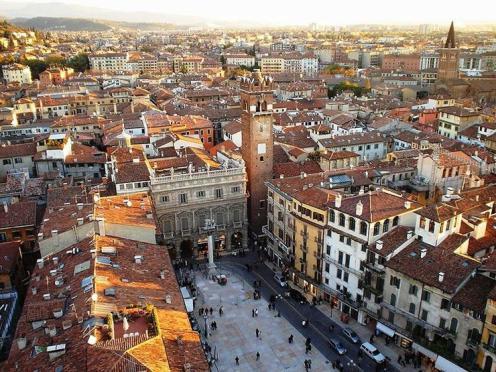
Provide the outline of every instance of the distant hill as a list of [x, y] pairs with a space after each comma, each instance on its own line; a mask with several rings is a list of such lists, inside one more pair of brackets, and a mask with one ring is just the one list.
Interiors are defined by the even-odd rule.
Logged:
[[33, 18], [13, 18], [10, 22], [18, 26], [26, 28], [32, 28], [43, 31], [93, 31], [97, 32], [111, 30], [110, 26], [100, 22], [86, 19], [72, 18], [39, 17]]

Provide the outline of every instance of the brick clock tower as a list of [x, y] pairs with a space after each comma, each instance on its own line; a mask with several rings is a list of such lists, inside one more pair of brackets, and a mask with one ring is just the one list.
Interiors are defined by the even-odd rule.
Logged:
[[439, 50], [440, 55], [438, 71], [438, 81], [448, 81], [458, 79], [459, 50], [456, 46], [455, 41], [455, 36], [454, 25], [452, 21], [449, 31], [447, 39], [444, 47]]
[[267, 188], [264, 183], [272, 178], [273, 168], [273, 119], [272, 115], [273, 87], [272, 78], [262, 76], [260, 71], [256, 70], [251, 77], [243, 77], [240, 84], [241, 92], [241, 99], [242, 145], [241, 150], [248, 177], [248, 190], [249, 194], [248, 207], [249, 224], [251, 233], [258, 236], [262, 234], [262, 226], [267, 223]]

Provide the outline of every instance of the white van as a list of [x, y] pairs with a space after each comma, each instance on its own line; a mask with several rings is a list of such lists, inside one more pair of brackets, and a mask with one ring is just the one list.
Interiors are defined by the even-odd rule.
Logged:
[[360, 349], [361, 349], [363, 353], [372, 359], [377, 363], [380, 364], [384, 362], [385, 358], [374, 345], [368, 342], [366, 342], [361, 345]]
[[276, 273], [274, 276], [274, 280], [282, 287], [287, 287], [287, 283], [285, 278], [283, 274], [281, 273]]

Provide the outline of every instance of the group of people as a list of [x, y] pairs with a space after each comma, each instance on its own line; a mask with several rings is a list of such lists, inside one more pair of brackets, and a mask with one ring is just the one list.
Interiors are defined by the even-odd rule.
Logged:
[[205, 308], [201, 307], [198, 310], [199, 316], [207, 315], [208, 317], [209, 313], [211, 317], [213, 314], [213, 309], [211, 306], [210, 308], [206, 307]]
[[420, 368], [422, 363], [421, 362], [421, 358], [420, 353], [416, 353], [416, 354], [412, 351], [406, 351], [403, 358], [400, 354], [398, 357], [397, 363], [404, 367], [405, 367], [411, 363], [412, 363], [414, 369]]
[[311, 363], [312, 363], [311, 359], [305, 359], [304, 361], [305, 371], [309, 371], [307, 370], [311, 369]]

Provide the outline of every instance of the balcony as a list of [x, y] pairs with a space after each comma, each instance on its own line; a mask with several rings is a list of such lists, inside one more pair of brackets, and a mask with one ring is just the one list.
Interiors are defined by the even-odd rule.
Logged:
[[164, 234], [163, 232], [164, 239], [173, 239], [174, 237], [174, 233], [172, 232], [165, 232]]
[[364, 273], [362, 271], [354, 269], [350, 267], [348, 267], [341, 263], [339, 263], [339, 261], [329, 257], [330, 256], [325, 255], [324, 258], [325, 260], [330, 262], [334, 264], [336, 266], [342, 269], [359, 277], [363, 277]]
[[412, 314], [406, 311], [402, 310], [397, 307], [393, 306], [386, 302], [382, 302], [380, 307], [383, 307], [394, 313], [407, 318], [413, 323], [419, 325], [424, 328], [428, 330], [435, 332], [441, 336], [447, 336], [452, 335], [448, 330], [435, 326], [423, 320], [416, 317]]
[[496, 346], [493, 346], [486, 343], [482, 343], [482, 347], [486, 350], [490, 352], [495, 355], [496, 355]]
[[267, 225], [266, 225], [262, 227], [262, 231], [265, 235], [270, 237], [273, 240], [278, 243], [279, 248], [283, 250], [286, 254], [289, 254], [291, 250], [280, 238], [276, 236], [269, 230]]

